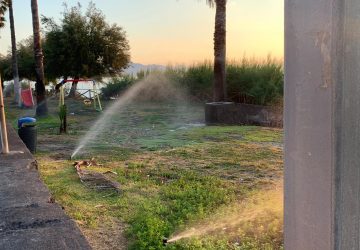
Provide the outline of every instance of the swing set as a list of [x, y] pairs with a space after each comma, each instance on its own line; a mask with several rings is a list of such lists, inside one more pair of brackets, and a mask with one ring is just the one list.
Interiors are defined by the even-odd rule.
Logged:
[[[65, 89], [64, 85], [67, 83], [82, 82], [91, 82], [92, 84], [92, 88], [84, 89], [76, 89], [77, 94], [82, 97], [84, 98], [84, 104], [87, 105], [91, 104], [92, 99], [94, 104], [94, 109], [101, 112], [103, 110], [102, 107], [100, 99], [100, 94], [98, 89], [95, 80], [89, 79], [78, 79], [76, 80], [64, 80], [61, 82], [55, 87], [59, 89], [60, 96], [59, 94], [59, 105], [60, 107], [64, 105], [65, 105]], [[79, 91], [83, 90], [86, 92], [81, 92]]]

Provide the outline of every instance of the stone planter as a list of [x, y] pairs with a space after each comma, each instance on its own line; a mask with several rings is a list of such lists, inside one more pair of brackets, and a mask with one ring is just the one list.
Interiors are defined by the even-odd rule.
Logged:
[[283, 120], [282, 109], [273, 107], [257, 105], [245, 104], [241, 104], [229, 102], [213, 102], [211, 103], [206, 103], [205, 108], [205, 120], [207, 125], [217, 125], [221, 124], [230, 125], [254, 125], [272, 127], [283, 127]]

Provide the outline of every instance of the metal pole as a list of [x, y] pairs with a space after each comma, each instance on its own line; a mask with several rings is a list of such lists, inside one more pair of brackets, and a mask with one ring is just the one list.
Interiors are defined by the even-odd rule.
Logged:
[[1, 130], [2, 132], [1, 126], [0, 124], [0, 152], [2, 152], [3, 145], [2, 140], [2, 133]]
[[2, 147], [2, 153], [7, 154], [9, 153], [9, 148], [7, 135], [7, 131], [6, 122], [4, 105], [3, 96], [1, 75], [0, 76], [0, 117], [1, 129]]
[[102, 111], [102, 107], [99, 95], [98, 90], [96, 86], [96, 82], [94, 81], [93, 83], [95, 95], [96, 95], [96, 99], [95, 96], [94, 97], [94, 102], [96, 102], [95, 98], [96, 100], [97, 99], [99, 106], [99, 111]]

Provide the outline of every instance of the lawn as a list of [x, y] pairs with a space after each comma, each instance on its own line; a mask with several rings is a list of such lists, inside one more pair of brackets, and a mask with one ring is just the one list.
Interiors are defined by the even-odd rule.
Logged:
[[[88, 143], [77, 159], [89, 159], [94, 157], [101, 166], [91, 166], [89, 170], [107, 174], [108, 178], [120, 183], [121, 192], [101, 191], [87, 187], [80, 181], [69, 158], [79, 140], [101, 114], [84, 105], [79, 101], [67, 100], [69, 113], [69, 130], [67, 135], [58, 135], [57, 103], [54, 99], [49, 101], [51, 115], [47, 118], [39, 120], [39, 143], [36, 157], [39, 163], [41, 176], [55, 199], [77, 223], [95, 249], [278, 249], [282, 249], [282, 189], [283, 167], [282, 130], [258, 127], [238, 126], [204, 126], [203, 107], [195, 104], [143, 103], [132, 104], [117, 112], [106, 124], [105, 128], [96, 139]], [[8, 118], [14, 121], [27, 111], [17, 109], [7, 101]], [[170, 238], [177, 240], [163, 247], [162, 237]]]

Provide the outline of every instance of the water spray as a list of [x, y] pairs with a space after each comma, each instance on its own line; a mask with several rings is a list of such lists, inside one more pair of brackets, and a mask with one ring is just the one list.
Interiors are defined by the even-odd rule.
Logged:
[[[81, 139], [76, 148], [72, 154], [71, 158], [74, 158], [84, 147], [97, 138], [99, 134], [106, 130], [108, 123], [115, 113], [116, 114], [120, 112], [124, 107], [130, 103], [136, 98], [143, 96], [147, 96], [146, 91], [154, 91], [158, 91], [157, 95], [161, 97], [162, 96], [182, 98], [181, 94], [177, 94], [180, 92], [171, 86], [169, 81], [164, 75], [160, 74], [152, 74], [145, 79], [134, 84], [121, 95], [118, 100], [105, 110], [105, 111], [90, 128], [83, 138]], [[151, 92], [149, 92], [150, 96]]]

